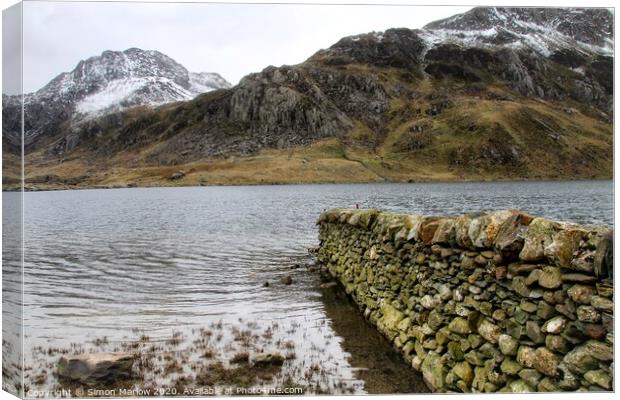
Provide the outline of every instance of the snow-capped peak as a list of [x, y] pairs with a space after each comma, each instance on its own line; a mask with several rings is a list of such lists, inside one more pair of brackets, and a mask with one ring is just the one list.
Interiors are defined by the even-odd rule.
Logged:
[[232, 86], [217, 73], [193, 73], [171, 58], [159, 51], [131, 48], [124, 51], [104, 51], [101, 55], [80, 61], [71, 72], [62, 73], [40, 90], [26, 96], [26, 103], [62, 104], [75, 113], [72, 120], [77, 121], [135, 106], [155, 106], [171, 102], [191, 99], [199, 94], [213, 90]]
[[529, 48], [547, 57], [555, 51], [566, 47], [577, 48], [585, 52], [606, 55], [613, 55], [613, 15], [608, 9], [558, 8], [515, 8], [477, 7], [465, 13], [427, 24], [421, 34], [431, 45], [440, 42], [453, 42], [471, 46], [501, 46], [517, 48]]

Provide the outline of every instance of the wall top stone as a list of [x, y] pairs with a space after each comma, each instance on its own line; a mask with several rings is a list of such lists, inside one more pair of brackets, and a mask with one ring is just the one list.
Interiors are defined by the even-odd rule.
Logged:
[[503, 210], [486, 213], [475, 213], [446, 217], [386, 212], [375, 209], [339, 209], [327, 210], [320, 215], [317, 224], [333, 223], [346, 224], [379, 234], [386, 241], [394, 241], [396, 245], [406, 242], [421, 242], [426, 245], [437, 244], [472, 250], [493, 249], [500, 253], [505, 259], [533, 263], [546, 263], [565, 269], [596, 276], [600, 278], [611, 277], [613, 273], [613, 231], [610, 227], [602, 225], [584, 226], [532, 216], [517, 210]]

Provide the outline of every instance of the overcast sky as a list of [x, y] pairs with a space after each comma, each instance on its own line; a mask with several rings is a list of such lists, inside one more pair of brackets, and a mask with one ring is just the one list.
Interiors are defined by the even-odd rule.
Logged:
[[[80, 60], [100, 54], [105, 50], [123, 50], [133, 47], [162, 51], [192, 71], [218, 72], [234, 85], [248, 73], [259, 71], [269, 65], [295, 64], [303, 61], [320, 49], [328, 47], [344, 36], [373, 31], [380, 31], [393, 27], [419, 28], [429, 22], [467, 11], [470, 7], [434, 6], [365, 6], [297, 5], [176, 4], [154, 3], [73, 3], [32, 1], [24, 3], [24, 91], [29, 92], [40, 88], [61, 72], [72, 70]], [[19, 88], [7, 88], [3, 91], [18, 91]]]

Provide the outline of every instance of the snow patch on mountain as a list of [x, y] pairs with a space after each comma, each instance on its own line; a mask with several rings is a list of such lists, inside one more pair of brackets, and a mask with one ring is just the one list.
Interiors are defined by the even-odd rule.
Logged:
[[72, 121], [77, 122], [136, 106], [157, 106], [171, 102], [189, 100], [202, 93], [231, 86], [220, 74], [203, 72], [199, 73], [189, 72], [185, 67], [166, 55], [157, 51], [131, 48], [124, 51], [104, 51], [101, 55], [80, 61], [72, 71], [60, 74], [39, 91], [25, 95], [25, 104], [48, 104], [62, 107], [73, 114]]
[[207, 92], [212, 90], [224, 88], [230, 88], [231, 84], [223, 78], [223, 77], [216, 73], [210, 73], [204, 72], [198, 73], [190, 72], [189, 75], [190, 90], [194, 93], [198, 94]]
[[614, 48], [613, 34], [610, 28], [613, 24], [613, 14], [606, 9], [544, 9], [479, 7], [462, 14], [428, 24], [419, 32], [430, 47], [441, 42], [451, 42], [470, 47], [494, 47], [503, 46], [511, 48], [530, 49], [546, 57], [563, 48], [576, 48], [586, 53], [613, 56]]
[[[96, 114], [100, 112], [109, 112], [137, 105], [144, 105], [155, 106], [175, 101], [184, 100], [188, 100], [194, 97], [197, 93], [192, 92], [180, 86], [168, 78], [156, 77], [137, 77], [112, 81], [98, 91], [83, 98], [76, 105], [76, 111], [80, 113], [89, 114]], [[158, 91], [154, 94], [140, 98], [140, 94], [150, 90], [151, 92], [155, 87], [160, 87]], [[141, 101], [144, 99], [148, 99], [148, 101]]]

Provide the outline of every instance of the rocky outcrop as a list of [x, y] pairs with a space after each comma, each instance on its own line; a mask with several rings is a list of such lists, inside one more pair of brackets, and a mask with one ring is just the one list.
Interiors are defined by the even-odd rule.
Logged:
[[130, 378], [134, 361], [134, 356], [128, 353], [88, 353], [61, 357], [58, 364], [58, 375], [62, 378], [78, 382], [85, 385], [90, 386], [113, 383], [117, 383], [121, 380]]
[[383, 333], [422, 376], [429, 387], [435, 391], [484, 392], [508, 392], [613, 390], [613, 282], [610, 277], [613, 266], [609, 256], [611, 231], [605, 227], [586, 227], [539, 218], [514, 210], [472, 214], [446, 218], [388, 213], [375, 210], [334, 209], [323, 213], [318, 220], [320, 245], [316, 254], [325, 271], [334, 276], [357, 303], [365, 317]]
[[[190, 73], [163, 54], [130, 49], [120, 54], [111, 51], [81, 63], [73, 72], [62, 74], [36, 94], [25, 96], [25, 153], [32, 170], [77, 159], [89, 159], [92, 164], [125, 163], [123, 155], [132, 153], [132, 163], [159, 167], [240, 156], [253, 156], [265, 150], [304, 149], [327, 139], [338, 143], [327, 152], [310, 150], [321, 157], [360, 163], [372, 176], [403, 181], [448, 174], [457, 179], [535, 178], [608, 178], [612, 173], [613, 39], [611, 11], [604, 9], [545, 9], [481, 8], [420, 29], [398, 28], [346, 37], [295, 66], [267, 67], [242, 79], [235, 87], [213, 91], [187, 101], [164, 105], [170, 101], [189, 99], [195, 95], [194, 86], [205, 88], [205, 76]], [[3, 141], [7, 150], [19, 155], [21, 103], [5, 96]], [[107, 115], [84, 118], [82, 111], [97, 103], [98, 95], [115, 88], [120, 79], [127, 84], [140, 83], [131, 96], [102, 109]], [[137, 70], [127, 68], [124, 58], [136, 59]], [[157, 82], [150, 82], [149, 72], [157, 74]], [[431, 163], [429, 170], [409, 178]], [[67, 175], [80, 168], [72, 166]]]

